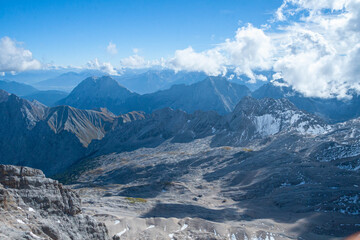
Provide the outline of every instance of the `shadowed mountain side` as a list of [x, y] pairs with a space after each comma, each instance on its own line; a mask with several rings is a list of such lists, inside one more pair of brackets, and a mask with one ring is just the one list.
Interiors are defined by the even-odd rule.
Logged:
[[100, 141], [94, 141], [89, 145], [88, 152], [90, 154], [95, 152], [97, 156], [112, 152], [130, 151], [142, 147], [155, 147], [168, 139], [173, 138], [172, 142], [189, 142], [195, 139], [202, 138], [213, 134], [213, 126], [217, 126], [221, 121], [221, 116], [214, 112], [197, 112], [193, 114], [188, 114], [179, 110], [173, 110], [169, 108], [159, 110], [155, 111], [151, 114], [146, 115], [144, 119], [126, 124], [120, 125], [106, 135], [105, 138]]
[[106, 108], [115, 113], [120, 113], [116, 111], [118, 105], [124, 104], [125, 99], [137, 95], [136, 93], [132, 93], [124, 87], [120, 85], [117, 81], [108, 76], [99, 77], [89, 77], [82, 81], [79, 85], [75, 87], [69, 95], [65, 98], [56, 103], [59, 105], [68, 105], [76, 108], [85, 109]]
[[64, 170], [73, 163], [79, 159], [85, 156], [87, 146], [92, 140], [103, 138], [106, 132], [112, 130], [114, 126], [139, 119], [144, 116], [140, 113], [130, 113], [116, 117], [111, 113], [104, 109], [98, 111], [88, 110], [81, 110], [66, 106], [62, 106], [49, 108], [35, 101], [31, 102], [5, 92], [1, 90], [0, 95], [0, 119], [2, 124], [0, 126], [0, 143], [1, 163], [8, 164], [24, 165], [42, 169], [47, 174], [53, 174]]

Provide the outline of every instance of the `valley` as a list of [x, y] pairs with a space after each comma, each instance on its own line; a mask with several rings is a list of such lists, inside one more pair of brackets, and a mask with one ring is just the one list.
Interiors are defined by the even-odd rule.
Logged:
[[[359, 220], [360, 208], [359, 170], [360, 164], [359, 130], [360, 120], [356, 118], [341, 123], [333, 123], [298, 108], [286, 98], [252, 98], [247, 90], [241, 98], [236, 89], [243, 89], [220, 79], [212, 78], [178, 91], [208, 91], [212, 88], [218, 97], [199, 97], [195, 94], [197, 105], [175, 104], [165, 100], [162, 108], [145, 111], [132, 111], [118, 116], [102, 106], [120, 106], [129, 99], [143, 97], [127, 91], [109, 77], [87, 79], [68, 97], [82, 102], [79, 97], [90, 100], [84, 107], [93, 110], [85, 110], [65, 105], [48, 107], [36, 101], [29, 101], [3, 91], [0, 96], [0, 110], [2, 118], [0, 150], [2, 154], [1, 164], [23, 165], [41, 169], [48, 176], [61, 182], [78, 194], [82, 201], [81, 212], [93, 218], [96, 222], [105, 224], [107, 230], [106, 237], [114, 239], [322, 239], [341, 239], [360, 230]], [[55, 239], [45, 231], [32, 231], [34, 235], [47, 239]], [[183, 111], [181, 106], [192, 106], [201, 110]], [[88, 91], [80, 87], [90, 83], [92, 89]], [[31, 202], [26, 208], [40, 208]], [[214, 108], [203, 110], [201, 106], [208, 106]], [[165, 93], [159, 99], [169, 99]], [[116, 95], [128, 96], [120, 100]], [[178, 102], [182, 99], [174, 95]]]

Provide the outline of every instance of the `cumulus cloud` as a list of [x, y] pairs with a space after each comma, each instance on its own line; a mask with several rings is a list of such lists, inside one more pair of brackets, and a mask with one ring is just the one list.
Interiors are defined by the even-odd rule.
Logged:
[[118, 52], [116, 44], [115, 44], [111, 42], [110, 41], [107, 47], [107, 52], [112, 55], [116, 55]]
[[221, 44], [221, 48], [225, 55], [227, 56], [228, 60], [227, 64], [231, 66], [235, 66], [235, 73], [239, 75], [244, 74], [249, 77], [252, 82], [256, 82], [256, 79], [263, 80], [267, 80], [261, 75], [257, 75], [252, 71], [257, 70], [268, 70], [271, 68], [272, 60], [272, 51], [273, 49], [270, 37], [266, 35], [262, 29], [256, 28], [249, 24], [248, 26], [240, 28], [237, 30], [234, 41], [227, 39], [225, 43]]
[[33, 58], [32, 53], [28, 50], [22, 48], [20, 44], [8, 37], [4, 37], [0, 39], [0, 72], [18, 72], [28, 70], [41, 69], [41, 63], [37, 60]]
[[209, 75], [218, 75], [225, 74], [228, 68], [234, 69], [237, 75], [247, 75], [252, 83], [258, 80], [267, 81], [265, 76], [255, 74], [259, 71], [270, 70], [277, 72], [276, 77], [281, 76], [286, 84], [291, 86], [296, 90], [310, 97], [333, 98], [350, 98], [349, 89], [355, 90], [360, 93], [360, 70], [359, 66], [360, 54], [360, 0], [284, 0], [275, 13], [275, 18], [261, 28], [257, 28], [249, 24], [238, 29], [233, 39], [229, 39], [205, 51], [197, 52], [191, 47], [176, 51], [173, 58], [169, 59], [167, 66], [176, 70], [202, 71]]
[[98, 70], [106, 73], [110, 75], [119, 75], [119, 72], [114, 68], [110, 62], [100, 62], [96, 57], [94, 60], [90, 61], [86, 64], [85, 68], [89, 69]]
[[198, 53], [194, 51], [192, 47], [187, 48], [182, 50], [177, 50], [174, 57], [170, 60], [168, 66], [176, 71], [184, 70], [191, 71], [202, 71], [211, 76], [218, 75], [226, 73], [226, 69], [225, 65], [226, 63], [226, 59], [221, 53], [219, 48], [217, 48], [202, 52]]
[[168, 66], [177, 71], [181, 70], [194, 71], [202, 71], [209, 75], [222, 75], [226, 74], [228, 67], [235, 68], [235, 73], [239, 75], [243, 74], [250, 78], [254, 83], [257, 79], [264, 80], [264, 76], [255, 74], [253, 70], [267, 70], [271, 68], [272, 54], [271, 38], [266, 35], [262, 29], [256, 28], [249, 24], [246, 26], [238, 29], [234, 39], [229, 39], [213, 48], [202, 52], [197, 52], [191, 47], [181, 50], [177, 50], [174, 55], [174, 57], [169, 60]]
[[294, 18], [299, 13], [298, 20], [289, 22], [286, 27], [282, 29], [283, 32], [275, 39], [276, 45], [277, 58], [273, 66], [274, 70], [281, 73], [284, 80], [295, 89], [308, 96], [328, 98], [334, 97], [341, 98], [349, 98], [349, 89], [353, 89], [360, 92], [360, 70], [357, 66], [360, 58], [359, 44], [360, 40], [360, 0], [323, 0], [319, 1], [301, 0], [286, 0], [277, 11], [277, 17], [279, 21], [283, 21]]
[[120, 62], [121, 67], [126, 68], [142, 68], [147, 67], [148, 63], [147, 62], [144, 58], [145, 57], [140, 56], [136, 54], [131, 56], [130, 56], [126, 58], [121, 59]]

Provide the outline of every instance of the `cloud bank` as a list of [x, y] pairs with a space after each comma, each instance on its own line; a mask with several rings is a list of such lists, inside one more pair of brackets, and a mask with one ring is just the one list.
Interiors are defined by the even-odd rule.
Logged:
[[22, 71], [40, 69], [42, 65], [39, 61], [33, 58], [32, 53], [28, 50], [22, 48], [20, 44], [8, 37], [4, 37], [0, 39], [0, 72], [18, 72]]
[[349, 89], [353, 89], [360, 93], [360, 70], [359, 66], [360, 54], [360, 0], [285, 0], [277, 10], [273, 19], [262, 28], [256, 28], [250, 24], [237, 30], [234, 39], [229, 39], [206, 51], [197, 52], [191, 47], [176, 51], [173, 58], [168, 61], [168, 67], [178, 71], [182, 70], [193, 71], [202, 71], [209, 75], [224, 75], [229, 68], [235, 69], [235, 73], [239, 75], [245, 74], [253, 83], [257, 80], [267, 80], [264, 76], [255, 74], [256, 71], [272, 70], [282, 77], [286, 83], [305, 95], [310, 97], [333, 98], [349, 98]]
[[235, 73], [239, 75], [243, 74], [250, 78], [253, 83], [257, 79], [264, 80], [264, 77], [256, 75], [253, 71], [256, 70], [269, 70], [271, 66], [272, 49], [271, 40], [262, 30], [254, 27], [250, 23], [246, 26], [238, 29], [233, 40], [229, 39], [213, 48], [202, 52], [196, 52], [191, 46], [183, 50], [177, 50], [173, 58], [169, 60], [168, 65], [171, 68], [177, 71], [183, 70], [192, 71], [202, 71], [209, 75], [224, 75], [229, 67], [235, 68]]

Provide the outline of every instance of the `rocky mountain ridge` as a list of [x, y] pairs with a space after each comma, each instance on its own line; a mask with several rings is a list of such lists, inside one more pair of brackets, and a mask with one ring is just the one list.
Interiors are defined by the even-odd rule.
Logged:
[[19, 167], [8, 165], [0, 165], [0, 234], [0, 239], [80, 239], [91, 239], [102, 240], [109, 239], [107, 230], [104, 224], [96, 222], [94, 219], [81, 213], [81, 205], [79, 196], [73, 191], [63, 186], [54, 180], [46, 178], [44, 174], [39, 170], [25, 167]]

